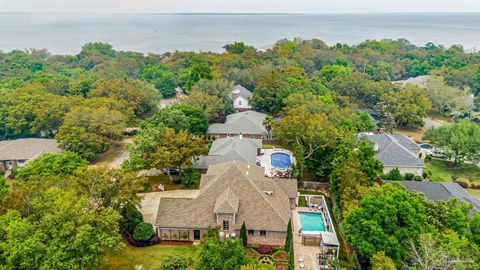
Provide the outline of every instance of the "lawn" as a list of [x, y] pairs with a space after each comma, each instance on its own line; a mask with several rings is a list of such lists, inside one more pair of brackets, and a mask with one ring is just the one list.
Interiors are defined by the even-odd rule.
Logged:
[[101, 270], [134, 270], [136, 265], [142, 265], [144, 270], [154, 270], [159, 269], [162, 260], [165, 256], [174, 255], [180, 255], [194, 260], [198, 257], [202, 247], [198, 245], [172, 245], [174, 246], [166, 245], [156, 245], [148, 247], [139, 248], [128, 245], [116, 256], [107, 256], [107, 262], [98, 268]]
[[434, 160], [436, 159], [426, 162], [426, 170], [432, 172], [431, 181], [452, 181], [452, 176], [455, 175], [457, 181], [461, 181], [469, 183], [475, 182], [480, 184], [480, 169], [478, 166], [471, 164], [465, 164], [457, 168], [454, 167], [452, 162], [443, 160]]
[[155, 188], [157, 188], [159, 184], [160, 184], [164, 185], [165, 191], [170, 190], [176, 190], [183, 189], [183, 185], [179, 184], [180, 180], [180, 176], [176, 175], [171, 176], [174, 178], [175, 182], [174, 184], [170, 183], [170, 182], [167, 175], [163, 174], [160, 175], [147, 177], [150, 185], [151, 187], [151, 191], [159, 191]]
[[423, 128], [415, 128], [417, 129], [409, 128], [397, 128], [395, 133], [397, 133], [408, 137], [412, 139], [417, 142], [421, 142], [423, 141], [422, 138], [426, 130]]
[[466, 189], [468, 193], [470, 193], [472, 196], [477, 198], [480, 199], [480, 190], [476, 189]]

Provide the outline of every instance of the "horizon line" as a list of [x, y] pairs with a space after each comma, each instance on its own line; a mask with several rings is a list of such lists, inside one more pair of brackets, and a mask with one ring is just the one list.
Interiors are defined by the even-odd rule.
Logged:
[[375, 11], [363, 12], [345, 12], [341, 13], [335, 12], [330, 13], [328, 12], [311, 13], [293, 12], [119, 12], [97, 11], [73, 12], [67, 11], [0, 11], [0, 14], [85, 14], [101, 14], [124, 15], [373, 15], [377, 14], [408, 15], [414, 14], [417, 15], [441, 15], [464, 14], [480, 14], [480, 11], [442, 12], [409, 11], [389, 12], [379, 12]]

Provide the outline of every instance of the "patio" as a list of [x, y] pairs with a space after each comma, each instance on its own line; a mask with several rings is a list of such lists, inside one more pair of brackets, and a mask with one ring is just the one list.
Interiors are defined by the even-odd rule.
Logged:
[[[334, 259], [338, 257], [339, 251], [339, 244], [326, 202], [323, 196], [319, 195], [307, 195], [299, 194], [299, 197], [304, 197], [308, 207], [297, 207], [296, 210], [292, 211], [292, 221], [294, 237], [295, 269], [328, 269], [332, 263]], [[302, 227], [302, 221], [299, 213], [310, 213], [321, 214], [323, 222], [325, 226], [325, 231], [305, 231]]]
[[278, 153], [282, 153], [287, 154], [290, 156], [292, 166], [295, 162], [292, 152], [289, 151], [285, 149], [279, 148], [273, 148], [271, 149], [262, 149], [262, 154], [257, 156], [257, 165], [258, 165], [265, 168], [265, 175], [269, 177], [274, 177], [279, 173], [281, 174], [289, 170], [277, 170], [272, 164], [271, 158], [272, 154]]

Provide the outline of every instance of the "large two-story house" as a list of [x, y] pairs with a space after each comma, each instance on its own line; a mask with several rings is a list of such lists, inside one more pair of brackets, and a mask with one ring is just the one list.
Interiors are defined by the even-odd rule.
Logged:
[[295, 208], [297, 192], [297, 183], [295, 179], [272, 179], [264, 176], [264, 168], [238, 161], [230, 161], [210, 166], [206, 174], [202, 174], [198, 196], [191, 198], [161, 198], [158, 207], [155, 224], [158, 235], [163, 240], [200, 241], [208, 227], [219, 228], [225, 237], [237, 237], [244, 222], [248, 232], [248, 244], [253, 245], [259, 244], [280, 246], [284, 245], [288, 223], [291, 217], [291, 211]]

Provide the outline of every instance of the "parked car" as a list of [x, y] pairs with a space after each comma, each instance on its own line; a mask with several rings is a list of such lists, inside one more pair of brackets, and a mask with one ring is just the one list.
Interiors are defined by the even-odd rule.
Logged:
[[431, 144], [427, 143], [423, 143], [421, 144], [420, 145], [420, 146], [422, 149], [431, 150], [433, 149], [433, 146]]
[[444, 151], [440, 150], [434, 150], [432, 151], [431, 151], [430, 155], [434, 158], [442, 159], [446, 159], [447, 157]]

